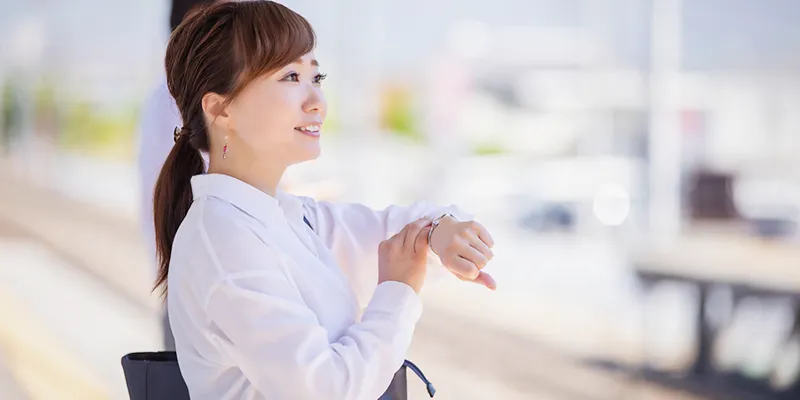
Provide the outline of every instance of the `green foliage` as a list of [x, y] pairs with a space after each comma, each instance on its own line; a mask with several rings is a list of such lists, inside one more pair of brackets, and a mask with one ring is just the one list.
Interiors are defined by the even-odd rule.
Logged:
[[34, 109], [36, 115], [47, 114], [51, 113], [57, 108], [56, 93], [55, 86], [48, 81], [43, 79], [36, 85], [34, 93]]
[[60, 138], [61, 145], [68, 149], [83, 152], [96, 153], [111, 153], [125, 157], [130, 157], [134, 154], [133, 145], [138, 113], [134, 108], [116, 112], [101, 110], [86, 103], [78, 103], [65, 110]]
[[418, 122], [413, 109], [413, 101], [410, 93], [406, 90], [395, 88], [387, 91], [383, 97], [383, 105], [381, 115], [381, 126], [388, 130], [393, 134], [410, 140], [416, 142], [423, 142], [425, 138], [418, 128]]
[[473, 147], [474, 154], [483, 156], [488, 155], [492, 155], [503, 154], [508, 151], [500, 145], [496, 143], [488, 142], [484, 142], [478, 144]]

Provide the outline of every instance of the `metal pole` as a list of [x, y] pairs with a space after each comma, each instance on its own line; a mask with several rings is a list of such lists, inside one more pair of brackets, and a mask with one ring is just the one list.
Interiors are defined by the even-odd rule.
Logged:
[[679, 122], [680, 94], [679, 90], [681, 61], [681, 34], [682, 0], [652, 0], [652, 22], [650, 81], [649, 150], [649, 219], [651, 231], [659, 238], [668, 239], [677, 235], [681, 228], [681, 134]]

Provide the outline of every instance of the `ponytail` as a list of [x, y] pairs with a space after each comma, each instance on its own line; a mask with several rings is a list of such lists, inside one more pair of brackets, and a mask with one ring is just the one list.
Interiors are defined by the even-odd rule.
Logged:
[[154, 190], [154, 220], [156, 247], [159, 265], [157, 277], [153, 290], [157, 289], [163, 285], [163, 295], [166, 296], [169, 265], [175, 236], [180, 225], [186, 216], [193, 199], [191, 187], [191, 178], [195, 175], [204, 173], [204, 162], [199, 150], [191, 143], [193, 139], [192, 135], [183, 134], [176, 137], [176, 142], [169, 154], [161, 171]]

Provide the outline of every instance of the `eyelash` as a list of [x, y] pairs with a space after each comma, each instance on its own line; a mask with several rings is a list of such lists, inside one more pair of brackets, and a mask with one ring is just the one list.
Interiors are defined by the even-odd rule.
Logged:
[[[299, 80], [299, 74], [295, 72], [293, 72], [289, 74], [282, 80], [294, 82], [298, 82]], [[327, 78], [327, 74], [320, 73], [322, 74], [317, 74], [314, 79], [315, 83], [319, 84], [324, 80]]]

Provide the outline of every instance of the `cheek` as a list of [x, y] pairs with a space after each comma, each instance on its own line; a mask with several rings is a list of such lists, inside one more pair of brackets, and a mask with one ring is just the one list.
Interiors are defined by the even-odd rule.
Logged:
[[240, 135], [251, 145], [256, 148], [274, 148], [275, 144], [290, 140], [293, 129], [297, 123], [296, 110], [292, 110], [292, 100], [288, 93], [265, 93], [260, 96], [251, 99], [243, 110], [241, 130]]

